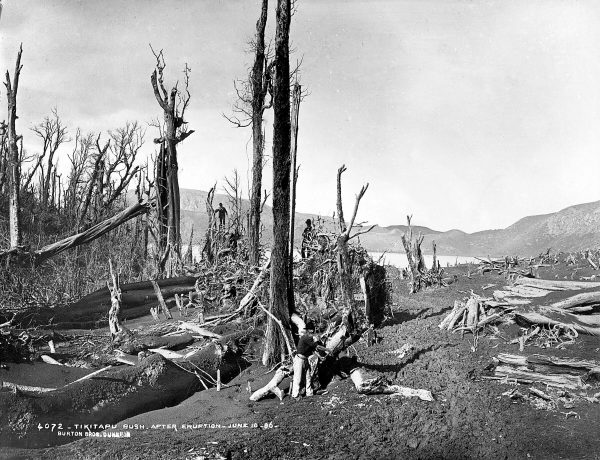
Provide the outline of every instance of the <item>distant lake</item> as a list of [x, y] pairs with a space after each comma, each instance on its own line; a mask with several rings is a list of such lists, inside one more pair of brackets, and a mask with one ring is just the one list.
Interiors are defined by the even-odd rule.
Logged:
[[[382, 262], [386, 264], [392, 265], [400, 268], [404, 268], [408, 267], [408, 261], [405, 253], [389, 252], [384, 253], [378, 252], [368, 252], [376, 262], [383, 254]], [[467, 256], [452, 256], [438, 255], [437, 258], [442, 268], [449, 266], [453, 266], [457, 264], [475, 263], [479, 263], [478, 258]], [[431, 268], [433, 261], [433, 255], [424, 255], [424, 257], [427, 268]]]
[[[408, 267], [408, 262], [405, 253], [389, 252], [384, 253], [380, 252], [369, 252], [370, 256], [376, 261], [384, 254], [382, 261], [383, 263], [402, 268]], [[458, 264], [475, 263], [480, 263], [475, 257], [465, 256], [454, 256], [438, 255], [437, 258], [439, 261], [442, 268]], [[202, 249], [200, 245], [193, 245], [192, 250], [193, 256], [195, 260], [201, 260], [201, 251]], [[433, 255], [424, 255], [425, 261], [428, 268], [431, 268], [433, 261]], [[299, 261], [300, 253], [295, 249], [295, 259]], [[182, 245], [182, 253], [184, 254], [187, 249], [187, 245]]]

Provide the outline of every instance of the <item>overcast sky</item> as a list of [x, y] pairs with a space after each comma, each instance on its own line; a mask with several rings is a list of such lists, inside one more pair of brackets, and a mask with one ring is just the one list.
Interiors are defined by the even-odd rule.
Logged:
[[[292, 24], [293, 60], [302, 58], [301, 83], [310, 93], [300, 108], [298, 211], [331, 214], [335, 206], [335, 171], [344, 162], [348, 168], [344, 182], [347, 213], [362, 182], [370, 183], [359, 218], [384, 225], [404, 223], [406, 214], [414, 214], [413, 222], [440, 230], [455, 228], [470, 231], [506, 227], [523, 216], [556, 211], [567, 206], [600, 199], [600, 2], [593, 0], [300, 0]], [[29, 129], [55, 106], [74, 134], [77, 125], [85, 131], [113, 130], [128, 120], [148, 122], [161, 113], [148, 80], [155, 62], [147, 43], [164, 50], [167, 62], [167, 82], [176, 82], [186, 61], [192, 69], [189, 127], [197, 131], [180, 146], [180, 186], [205, 190], [237, 168], [245, 179], [251, 153], [250, 130], [232, 128], [221, 114], [230, 112], [234, 100], [233, 79], [245, 77], [253, 56], [245, 53], [258, 15], [260, 0], [5, 0], [0, 25], [0, 70], [13, 69], [19, 42], [23, 42], [23, 67], [18, 106], [18, 130], [25, 136], [27, 149], [33, 153], [39, 148]], [[153, 151], [154, 128], [148, 128], [146, 152]], [[272, 35], [275, 0], [271, 0], [269, 14]], [[270, 163], [265, 174], [265, 187], [271, 188]], [[0, 104], [5, 107], [4, 88], [0, 88]], [[273, 121], [270, 113], [265, 120], [269, 131]]]

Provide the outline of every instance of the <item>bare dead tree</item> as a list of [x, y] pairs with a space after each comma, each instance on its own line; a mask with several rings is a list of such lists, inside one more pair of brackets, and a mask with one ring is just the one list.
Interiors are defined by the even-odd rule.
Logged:
[[105, 203], [105, 207], [109, 207], [116, 199], [120, 197], [127, 188], [130, 182], [137, 174], [140, 166], [134, 165], [138, 154], [144, 143], [145, 131], [136, 120], [133, 122], [127, 122], [124, 127], [108, 132], [111, 139], [110, 150], [110, 156], [105, 175], [105, 181], [108, 185], [109, 191]]
[[260, 229], [262, 177], [264, 162], [264, 139], [263, 120], [264, 112], [272, 106], [272, 99], [266, 104], [266, 97], [271, 90], [271, 83], [272, 63], [265, 42], [265, 34], [268, 12], [268, 0], [262, 0], [260, 16], [256, 24], [256, 32], [251, 44], [254, 54], [254, 62], [246, 81], [233, 82], [237, 96], [237, 100], [233, 107], [233, 115], [224, 117], [236, 127], [245, 127], [252, 126], [253, 156], [252, 165], [252, 181], [250, 193], [250, 206], [248, 231], [250, 264], [258, 265], [260, 256]]
[[44, 160], [46, 165], [45, 178], [43, 182], [44, 189], [40, 191], [40, 202], [45, 205], [50, 194], [49, 188], [51, 175], [55, 169], [54, 158], [57, 151], [62, 144], [69, 141], [67, 128], [63, 123], [59, 116], [56, 108], [52, 108], [52, 116], [46, 116], [43, 121], [31, 128], [31, 131], [42, 141], [42, 149], [40, 153], [36, 155], [34, 166], [28, 171], [22, 189], [26, 190], [34, 177], [37, 171], [41, 167]]
[[291, 331], [289, 292], [290, 287], [288, 262], [290, 195], [290, 147], [291, 135], [290, 124], [289, 35], [291, 15], [291, 0], [277, 0], [276, 20], [273, 95], [274, 118], [273, 139], [273, 229], [274, 239], [271, 260], [271, 276], [269, 312], [272, 316], [268, 316], [263, 360], [264, 364], [282, 361], [287, 352], [285, 334]]
[[[85, 195], [85, 188], [87, 183], [89, 168], [89, 159], [93, 157], [91, 153], [94, 146], [94, 133], [89, 133], [84, 136], [78, 128], [75, 135], [73, 150], [68, 156], [69, 162], [69, 171], [67, 176], [66, 187], [63, 193], [63, 201], [65, 208], [65, 213], [70, 222], [77, 222], [80, 209], [81, 197]], [[42, 171], [41, 177], [44, 176]]]
[[9, 223], [10, 247], [15, 248], [21, 245], [22, 240], [20, 220], [20, 161], [17, 143], [22, 136], [16, 135], [17, 103], [17, 97], [20, 73], [22, 69], [21, 61], [22, 51], [22, 44], [18, 52], [12, 82], [8, 69], [6, 72], [6, 79], [5, 83], [6, 89], [8, 108], [8, 138], [7, 136], [8, 146], [9, 192]]
[[109, 147], [110, 141], [107, 141], [102, 148], [100, 142], [100, 134], [98, 134], [95, 144], [96, 144], [96, 153], [93, 162], [93, 166], [90, 173], [84, 200], [77, 217], [77, 227], [80, 227], [86, 217], [95, 190], [97, 190], [98, 178], [102, 175], [102, 171], [104, 168], [104, 159]]
[[348, 247], [348, 243], [351, 239], [368, 232], [374, 228], [374, 225], [366, 230], [359, 231], [352, 235], [351, 233], [353, 229], [360, 202], [368, 188], [369, 184], [363, 186], [356, 197], [354, 208], [349, 224], [347, 226], [344, 216], [342, 198], [342, 190], [341, 181], [342, 175], [347, 169], [344, 164], [338, 169], [337, 176], [337, 210], [340, 229], [340, 233], [337, 238], [337, 262], [342, 294], [342, 298], [346, 306], [346, 310], [352, 313], [354, 319], [363, 322], [366, 320], [365, 313], [358, 310], [354, 297], [352, 281], [352, 267]]
[[[189, 78], [191, 70], [186, 64], [184, 68], [184, 87], [179, 91], [177, 82], [168, 93], [164, 84], [164, 70], [166, 66], [162, 50], [157, 53], [151, 48], [156, 60], [155, 68], [151, 76], [151, 83], [155, 97], [163, 112], [163, 126], [160, 137], [153, 141], [160, 145], [159, 155], [157, 159], [157, 177], [155, 185], [157, 188], [159, 221], [161, 222], [160, 231], [161, 235], [166, 234], [167, 243], [173, 252], [180, 257], [181, 234], [180, 229], [180, 195], [178, 177], [177, 145], [193, 133], [193, 130], [188, 130], [184, 117], [191, 97], [189, 90]], [[159, 240], [163, 246], [165, 238], [161, 237]], [[163, 220], [166, 220], [166, 228], [164, 228]], [[165, 249], [161, 245], [159, 253]], [[166, 213], [166, 219], [161, 215]]]
[[243, 234], [242, 209], [242, 203], [240, 179], [237, 169], [234, 170], [230, 178], [224, 176], [225, 184], [224, 189], [228, 198], [230, 209], [230, 226], [233, 232], [239, 235]]
[[206, 200], [206, 210], [208, 218], [208, 223], [205, 235], [205, 242], [202, 253], [204, 258], [211, 264], [215, 263], [217, 260], [218, 244], [218, 238], [217, 225], [213, 206], [214, 194], [216, 190], [216, 183], [208, 192]]

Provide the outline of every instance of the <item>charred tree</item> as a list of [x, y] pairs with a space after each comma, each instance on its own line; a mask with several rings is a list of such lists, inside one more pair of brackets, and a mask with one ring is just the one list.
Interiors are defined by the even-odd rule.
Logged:
[[20, 168], [21, 170], [19, 150], [17, 144], [20, 138], [16, 133], [17, 105], [17, 96], [20, 74], [22, 67], [21, 63], [22, 49], [22, 44], [18, 52], [16, 61], [15, 70], [12, 82], [8, 69], [6, 72], [6, 79], [5, 83], [6, 89], [8, 108], [7, 143], [8, 141], [8, 160], [9, 206], [9, 223], [10, 247], [15, 248], [21, 245], [22, 241], [20, 218]]
[[265, 347], [263, 358], [263, 364], [281, 361], [286, 354], [284, 331], [290, 331], [290, 308], [288, 292], [290, 286], [288, 262], [289, 240], [290, 184], [290, 145], [291, 135], [290, 124], [289, 35], [291, 15], [291, 0], [277, 0], [276, 25], [273, 94], [274, 115], [273, 154], [273, 235], [274, 239], [271, 260], [270, 313], [283, 325], [280, 329], [275, 320], [269, 316], [267, 324]]

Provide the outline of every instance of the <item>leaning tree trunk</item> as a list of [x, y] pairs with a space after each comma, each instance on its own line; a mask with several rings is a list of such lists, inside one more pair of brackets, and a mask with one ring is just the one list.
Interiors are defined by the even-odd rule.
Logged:
[[16, 123], [17, 115], [16, 104], [20, 72], [22, 68], [21, 64], [22, 46], [21, 46], [18, 53], [12, 83], [8, 70], [6, 73], [6, 95], [8, 103], [8, 154], [9, 176], [9, 221], [10, 247], [13, 248], [20, 246], [22, 241], [20, 219], [20, 162], [17, 144], [19, 137], [16, 133]]
[[256, 26], [256, 40], [255, 59], [251, 75], [252, 93], [252, 121], [253, 145], [252, 186], [250, 200], [250, 219], [248, 231], [249, 239], [249, 256], [251, 264], [256, 265], [260, 264], [260, 237], [262, 178], [264, 144], [263, 121], [263, 115], [265, 108], [265, 97], [268, 89], [269, 81], [265, 64], [265, 31], [267, 19], [268, 0], [262, 0], [261, 14]]
[[[274, 104], [273, 174], [273, 231], [274, 239], [271, 262], [270, 311], [281, 323], [284, 329], [290, 331], [290, 308], [288, 296], [288, 259], [290, 192], [290, 137], [289, 34], [291, 7], [290, 0], [278, 0], [276, 15], [275, 57]], [[263, 356], [263, 364], [281, 361], [286, 354], [285, 341], [282, 332], [273, 318], [269, 317], [267, 325], [265, 348]]]

